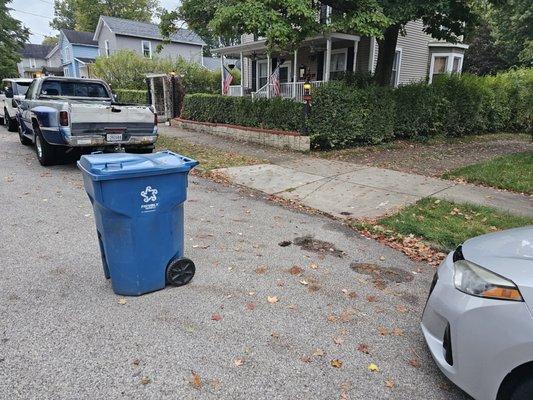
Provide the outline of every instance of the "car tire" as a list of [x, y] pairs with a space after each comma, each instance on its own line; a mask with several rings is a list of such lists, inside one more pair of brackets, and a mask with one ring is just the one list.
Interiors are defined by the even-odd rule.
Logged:
[[525, 380], [515, 385], [514, 389], [510, 395], [508, 400], [528, 400], [532, 399], [533, 395], [533, 377], [528, 377], [530, 378], [525, 378]]
[[6, 109], [4, 109], [4, 124], [8, 130], [8, 131], [13, 132], [17, 131], [17, 121], [10, 118], [8, 113]]
[[31, 139], [23, 135], [22, 128], [21, 124], [18, 124], [18, 132], [20, 143], [26, 146], [31, 145], [32, 143]]
[[61, 146], [55, 146], [48, 143], [44, 138], [39, 128], [34, 126], [35, 134], [35, 148], [37, 156], [39, 163], [43, 166], [49, 166], [58, 164], [63, 161], [63, 157], [64, 152]]

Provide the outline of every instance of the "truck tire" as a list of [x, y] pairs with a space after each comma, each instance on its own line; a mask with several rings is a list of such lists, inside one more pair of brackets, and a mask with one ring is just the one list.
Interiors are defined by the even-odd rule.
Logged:
[[4, 123], [9, 132], [15, 132], [17, 129], [17, 121], [10, 118], [8, 113], [6, 109], [4, 109]]
[[37, 126], [34, 126], [35, 136], [35, 147], [37, 156], [39, 163], [43, 166], [49, 166], [58, 164], [63, 161], [63, 152], [62, 146], [58, 146], [50, 145], [44, 138], [40, 130]]
[[23, 135], [21, 124], [18, 124], [18, 132], [20, 143], [26, 146], [32, 144], [32, 140], [27, 137]]

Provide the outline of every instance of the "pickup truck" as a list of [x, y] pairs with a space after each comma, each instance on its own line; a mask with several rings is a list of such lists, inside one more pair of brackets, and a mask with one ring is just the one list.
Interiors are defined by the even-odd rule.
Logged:
[[3, 80], [0, 89], [0, 119], [8, 130], [14, 133], [17, 129], [17, 121], [16, 117], [18, 105], [18, 102], [24, 98], [25, 94], [33, 79], [15, 78], [8, 78]]
[[63, 77], [44, 77], [34, 79], [29, 88], [24, 99], [19, 102], [17, 117], [19, 124], [19, 135], [21, 143], [25, 145], [35, 144], [37, 158], [42, 165], [52, 165], [64, 162], [72, 154], [97, 150], [111, 151], [120, 147], [131, 153], [151, 153], [157, 138], [157, 116], [148, 106], [129, 105], [116, 102], [109, 86], [103, 80]]

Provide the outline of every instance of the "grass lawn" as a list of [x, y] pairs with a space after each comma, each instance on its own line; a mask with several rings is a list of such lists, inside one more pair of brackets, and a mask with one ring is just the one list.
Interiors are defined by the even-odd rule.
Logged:
[[445, 173], [442, 177], [449, 179], [460, 178], [472, 183], [477, 183], [495, 187], [529, 194], [533, 194], [533, 152], [523, 152], [497, 157], [488, 161], [459, 168]]
[[445, 251], [450, 251], [469, 238], [493, 231], [528, 225], [533, 225], [533, 218], [515, 216], [487, 207], [464, 204], [459, 204], [432, 198], [426, 198], [411, 206], [405, 208], [398, 213], [380, 220], [369, 229], [376, 231], [381, 231], [391, 235], [401, 234], [405, 236], [412, 234], [423, 239], [437, 249]]
[[190, 143], [178, 138], [160, 135], [156, 145], [156, 150], [169, 150], [192, 158], [200, 162], [197, 168], [200, 172], [209, 172], [214, 169], [259, 164], [265, 161], [234, 153], [230, 153], [217, 149]]

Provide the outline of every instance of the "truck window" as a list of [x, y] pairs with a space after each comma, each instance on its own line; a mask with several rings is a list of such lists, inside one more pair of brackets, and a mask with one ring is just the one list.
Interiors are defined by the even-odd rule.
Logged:
[[41, 92], [42, 95], [51, 96], [78, 97], [93, 98], [110, 98], [106, 88], [104, 85], [96, 82], [75, 82], [63, 81], [46, 80], [42, 83]]
[[31, 99], [32, 97], [32, 95], [35, 90], [37, 84], [37, 80], [34, 80], [30, 85], [27, 91], [26, 92], [25, 99]]
[[32, 82], [13, 82], [14, 95], [24, 95], [26, 94], [31, 83]]

